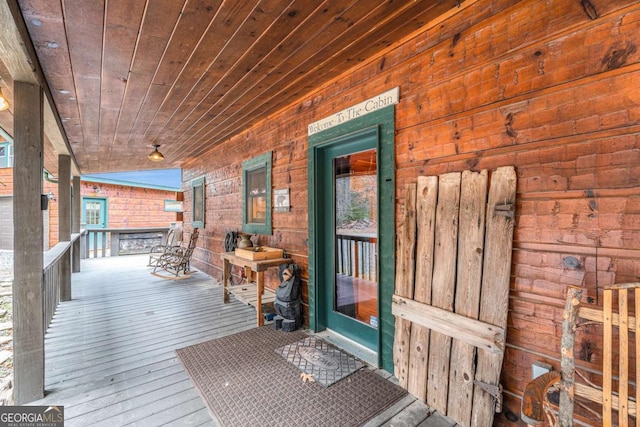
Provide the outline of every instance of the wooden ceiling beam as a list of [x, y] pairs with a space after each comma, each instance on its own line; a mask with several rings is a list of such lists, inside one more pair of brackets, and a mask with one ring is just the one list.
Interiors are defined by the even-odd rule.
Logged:
[[79, 176], [81, 172], [68, 141], [49, 87], [41, 68], [34, 48], [29, 37], [19, 6], [15, 0], [0, 0], [0, 20], [3, 24], [0, 29], [0, 56], [14, 81], [21, 81], [40, 85], [44, 91], [46, 102], [44, 102], [44, 134], [58, 154], [70, 155], [72, 160], [72, 173]]
[[65, 131], [78, 162], [81, 163], [86, 160], [84, 145], [79, 143], [83, 140], [79, 109], [76, 102], [68, 102], [76, 97], [74, 80], [66, 40], [61, 3], [48, 0], [31, 0], [23, 9], [23, 15], [26, 23], [30, 23], [30, 38], [38, 53], [43, 72], [47, 76], [47, 80], [62, 123], [66, 124]]

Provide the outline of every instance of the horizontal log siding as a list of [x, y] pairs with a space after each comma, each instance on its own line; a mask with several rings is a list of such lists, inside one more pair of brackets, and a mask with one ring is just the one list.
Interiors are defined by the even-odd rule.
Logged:
[[[401, 102], [396, 106], [396, 214], [403, 202], [405, 184], [415, 182], [420, 175], [435, 175], [468, 169], [479, 170], [514, 164], [519, 175], [507, 350], [503, 372], [507, 409], [519, 415], [519, 397], [530, 378], [530, 364], [543, 359], [558, 368], [563, 303], [567, 285], [583, 283], [583, 274], [564, 266], [566, 256], [577, 257], [584, 272], [584, 302], [600, 308], [603, 285], [637, 280], [640, 275], [640, 75], [640, 5], [633, 1], [595, 2], [599, 18], [589, 20], [579, 1], [479, 0], [438, 25], [426, 28], [375, 58], [357, 58], [362, 63], [317, 92], [187, 163], [184, 171], [185, 189], [192, 178], [206, 176], [207, 224], [193, 263], [218, 279], [222, 278], [220, 256], [226, 231], [241, 228], [241, 161], [273, 149], [273, 189], [290, 188], [292, 212], [273, 214], [273, 236], [260, 236], [260, 244], [285, 248], [307, 273], [307, 124], [399, 85]], [[593, 371], [592, 381], [601, 382], [601, 343], [592, 330], [578, 332], [577, 364]], [[268, 287], [277, 285], [275, 275], [268, 276]], [[187, 191], [184, 205], [190, 210], [191, 194]], [[191, 221], [189, 212], [185, 214], [186, 225]]]
[[[134, 228], [157, 227], [168, 227], [171, 221], [176, 221], [177, 216], [175, 212], [164, 212], [164, 200], [176, 200], [176, 192], [154, 189], [81, 181], [81, 193], [83, 197], [107, 198], [107, 228]], [[49, 202], [50, 227], [49, 233], [51, 247], [58, 242], [58, 185], [45, 181], [43, 186], [45, 195], [51, 191], [56, 199]]]
[[13, 168], [0, 168], [0, 196], [11, 196], [13, 193]]

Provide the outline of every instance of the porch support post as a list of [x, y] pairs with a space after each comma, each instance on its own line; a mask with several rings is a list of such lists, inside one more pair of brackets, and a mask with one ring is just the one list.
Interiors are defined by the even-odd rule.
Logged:
[[14, 188], [13, 206], [14, 218], [14, 278], [12, 290], [13, 306], [14, 400], [19, 405], [44, 397], [44, 332], [43, 293], [43, 218], [41, 207], [44, 138], [43, 125], [43, 94], [39, 85], [14, 81], [14, 166], [13, 170]]
[[[81, 213], [81, 205], [82, 201], [81, 190], [81, 180], [80, 176], [73, 176], [72, 209], [72, 233], [75, 234], [80, 233]], [[72, 264], [72, 273], [80, 272], [81, 268], [81, 239], [76, 239], [73, 245], [72, 256], [73, 257]]]
[[[71, 158], [69, 155], [60, 154], [58, 157], [58, 166], [59, 170], [58, 175], [58, 216], [59, 214], [58, 226], [59, 242], [69, 242], [71, 238]], [[62, 256], [60, 264], [60, 301], [67, 301], [71, 300], [71, 251], [66, 251]]]

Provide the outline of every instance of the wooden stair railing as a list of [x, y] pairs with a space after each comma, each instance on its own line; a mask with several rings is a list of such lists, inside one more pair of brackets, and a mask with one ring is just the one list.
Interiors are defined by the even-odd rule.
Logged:
[[[636, 418], [637, 409], [636, 404], [640, 395], [640, 387], [635, 386], [635, 396], [630, 395], [629, 361], [630, 331], [636, 334], [640, 327], [640, 282], [606, 286], [603, 292], [603, 310], [577, 306], [580, 302], [581, 290], [573, 287], [568, 290], [565, 310], [562, 342], [563, 346], [561, 358], [562, 372], [550, 372], [535, 379], [528, 384], [523, 395], [521, 418], [530, 425], [540, 425], [544, 420], [547, 409], [544, 404], [549, 388], [560, 382], [561, 393], [567, 393], [567, 397], [560, 399], [559, 414], [557, 425], [570, 427], [573, 423], [573, 401], [574, 395], [585, 399], [602, 406], [602, 426], [614, 426], [614, 410], [618, 413], [617, 425], [626, 426], [630, 424], [629, 418]], [[576, 310], [578, 318], [603, 324], [603, 372], [602, 389], [572, 381], [575, 370], [573, 356], [573, 336], [567, 335], [575, 335], [575, 323], [566, 325], [571, 320], [571, 310]], [[634, 336], [635, 356], [633, 361], [636, 374], [640, 371], [640, 339]], [[618, 388], [614, 388], [614, 376], [613, 355], [615, 351], [618, 355]], [[635, 316], [629, 316], [629, 299], [632, 295]], [[618, 332], [618, 345], [614, 348], [614, 338], [616, 328]], [[565, 348], [564, 342], [571, 342], [571, 349]], [[567, 385], [567, 377], [571, 377]]]

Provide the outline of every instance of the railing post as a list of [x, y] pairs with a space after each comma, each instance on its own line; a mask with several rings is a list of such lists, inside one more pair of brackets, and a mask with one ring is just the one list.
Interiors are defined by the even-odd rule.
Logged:
[[[71, 157], [68, 155], [60, 154], [58, 157], [59, 171], [58, 190], [59, 194], [58, 199], [58, 210], [59, 216], [58, 220], [59, 242], [65, 241], [66, 242], [71, 240], [71, 189], [70, 185], [71, 175]], [[71, 290], [71, 251], [66, 251], [60, 263], [60, 301], [69, 301], [72, 299]]]
[[110, 240], [110, 233], [109, 233], [105, 231], [101, 231], [101, 251], [102, 257], [106, 257], [107, 255], [107, 242], [109, 238]]
[[80, 253], [81, 259], [86, 259], [89, 257], [88, 248], [88, 232], [86, 229], [81, 232], [80, 243]]
[[72, 273], [76, 273], [81, 271], [81, 260], [82, 256], [81, 251], [81, 239], [79, 238], [73, 242], [72, 247]]
[[[72, 233], [76, 234], [80, 233], [81, 213], [81, 180], [80, 176], [73, 176], [72, 195]], [[82, 256], [81, 245], [81, 239], [77, 239], [73, 242], [72, 255], [72, 272], [76, 273], [81, 271], [81, 260]]]
[[110, 256], [118, 256], [119, 254], [120, 240], [120, 233], [116, 231], [111, 231], [110, 236], [111, 234], [110, 243]]

